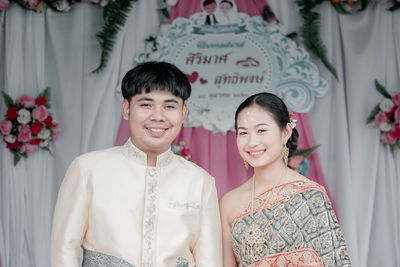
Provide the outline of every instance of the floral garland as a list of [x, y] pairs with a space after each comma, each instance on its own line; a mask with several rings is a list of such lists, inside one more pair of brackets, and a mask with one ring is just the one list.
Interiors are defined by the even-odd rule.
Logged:
[[179, 145], [172, 145], [171, 148], [172, 152], [183, 157], [188, 160], [191, 160], [191, 156], [189, 147], [187, 147], [185, 142], [184, 141], [180, 141]]
[[303, 42], [306, 48], [319, 58], [325, 66], [334, 76], [337, 80], [337, 75], [336, 70], [327, 58], [326, 48], [320, 36], [320, 14], [314, 11], [315, 7], [325, 2], [330, 2], [336, 11], [341, 14], [351, 14], [363, 11], [372, 3], [386, 4], [391, 3], [391, 5], [388, 9], [388, 11], [394, 11], [400, 8], [400, 0], [295, 0], [296, 3], [300, 9], [300, 14], [303, 20], [303, 24], [300, 28], [300, 34], [303, 39]]
[[318, 145], [312, 147], [301, 149], [296, 150], [292, 156], [289, 159], [288, 167], [298, 172], [304, 176], [307, 176], [310, 168], [310, 162], [308, 158], [312, 153], [315, 150], [320, 146]]
[[0, 131], [7, 148], [14, 154], [14, 166], [20, 161], [21, 157], [25, 157], [36, 152], [40, 148], [49, 151], [50, 153], [49, 146], [51, 142], [57, 140], [60, 134], [60, 129], [58, 123], [53, 122], [53, 118], [49, 112], [50, 104], [48, 100], [50, 97], [50, 89], [48, 86], [36, 99], [26, 94], [21, 94], [19, 98], [15, 101], [3, 91], [2, 95], [5, 103], [8, 108], [5, 115], [5, 120], [0, 122]]
[[375, 79], [375, 85], [376, 89], [384, 98], [381, 102], [374, 107], [367, 119], [367, 124], [374, 122], [379, 127], [380, 131], [380, 141], [384, 144], [389, 145], [391, 152], [393, 153], [396, 146], [400, 149], [400, 91], [392, 95]]
[[[102, 49], [99, 66], [91, 73], [100, 73], [106, 66], [111, 53], [118, 33], [125, 23], [128, 15], [134, 3], [139, 0], [82, 0], [103, 7], [103, 15], [104, 25], [101, 31], [96, 34], [96, 36]], [[66, 12], [75, 6], [76, 3], [81, 2], [81, 0], [0, 0], [0, 12], [10, 6], [13, 2], [28, 10], [39, 12], [45, 11], [49, 13], [54, 12]]]

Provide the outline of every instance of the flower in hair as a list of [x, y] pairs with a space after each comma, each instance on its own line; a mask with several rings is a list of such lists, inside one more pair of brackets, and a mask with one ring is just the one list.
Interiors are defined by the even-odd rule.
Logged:
[[296, 126], [297, 118], [296, 120], [296, 115], [293, 113], [295, 112], [289, 111], [289, 121], [291, 125], [292, 128], [295, 128]]

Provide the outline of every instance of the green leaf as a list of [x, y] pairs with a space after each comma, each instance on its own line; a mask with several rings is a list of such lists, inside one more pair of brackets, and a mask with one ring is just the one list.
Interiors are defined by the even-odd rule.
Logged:
[[299, 149], [294, 152], [293, 156], [302, 156], [306, 158], [308, 158], [314, 150], [315, 150], [321, 145], [317, 145], [307, 148], [303, 149]]
[[300, 33], [303, 39], [304, 44], [309, 51], [310, 51], [320, 59], [327, 69], [331, 72], [333, 76], [337, 79], [337, 75], [336, 70], [333, 66], [328, 60], [327, 55], [326, 48], [320, 37], [320, 15], [317, 13], [307, 9], [303, 8], [300, 12], [302, 16], [303, 20], [303, 24], [300, 28]]
[[392, 12], [400, 8], [400, 3], [399, 2], [395, 2], [397, 3], [394, 3], [394, 5], [388, 9], [388, 10]]
[[118, 33], [125, 23], [129, 13], [133, 5], [137, 0], [119, 0], [117, 1], [111, 1], [105, 6], [103, 11], [104, 25], [101, 31], [96, 34], [100, 45], [102, 49], [102, 52], [99, 66], [91, 73], [100, 73], [106, 66], [108, 62], [109, 57], [111, 53]]
[[375, 86], [377, 91], [386, 98], [388, 98], [392, 99], [392, 97], [380, 83], [376, 80], [375, 81]]
[[14, 166], [16, 166], [20, 160], [21, 159], [21, 155], [17, 152], [13, 152], [14, 157], [13, 162]]
[[395, 144], [389, 144], [390, 150], [392, 154], [393, 156], [394, 154]]
[[50, 153], [50, 155], [54, 157], [54, 155], [49, 148], [50, 147], [43, 147], [42, 149]]
[[8, 108], [14, 105], [14, 101], [13, 100], [8, 94], [3, 91], [2, 92], [2, 96], [6, 105]]
[[275, 16], [275, 15], [273, 11], [272, 10], [269, 5], [265, 5], [264, 7], [262, 16], [265, 21], [268, 21], [276, 17]]
[[47, 101], [44, 106], [47, 108], [51, 108], [50, 102], [51, 94], [51, 88], [47, 86], [41, 94], [40, 92], [40, 96], [42, 96], [46, 98], [47, 100]]
[[366, 124], [368, 124], [376, 120], [375, 119], [375, 118], [378, 113], [379, 113], [380, 109], [379, 104], [377, 104], [373, 109], [369, 115], [367, 119]]

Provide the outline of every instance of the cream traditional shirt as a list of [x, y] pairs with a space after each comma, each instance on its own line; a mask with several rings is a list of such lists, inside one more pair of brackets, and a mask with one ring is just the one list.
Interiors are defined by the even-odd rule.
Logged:
[[138, 149], [128, 140], [125, 145], [88, 153], [78, 157], [70, 165], [60, 189], [54, 215], [51, 245], [51, 267], [74, 267], [79, 266], [81, 247], [88, 251], [93, 251], [116, 257], [136, 267], [171, 267], [175, 266], [222, 267], [221, 230], [217, 194], [214, 179], [203, 169], [168, 150], [157, 157], [156, 167], [147, 166], [146, 154]]

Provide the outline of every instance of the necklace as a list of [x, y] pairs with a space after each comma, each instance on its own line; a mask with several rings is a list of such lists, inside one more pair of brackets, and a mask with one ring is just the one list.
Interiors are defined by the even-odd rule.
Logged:
[[[255, 180], [255, 175], [253, 175], [252, 180], [251, 205], [251, 211], [250, 216], [252, 220], [247, 232], [244, 236], [244, 242], [247, 246], [246, 253], [245, 257], [246, 257], [253, 262], [259, 261], [267, 248], [266, 243], [266, 236], [268, 232], [268, 227], [263, 227], [263, 231], [260, 225], [258, 225], [254, 217]], [[277, 182], [272, 188], [268, 194], [266, 199], [262, 207], [263, 208], [265, 207], [276, 188], [279, 184], [283, 178], [288, 168], [284, 167], [281, 176]], [[269, 220], [267, 222], [267, 226], [271, 225], [273, 221]]]

